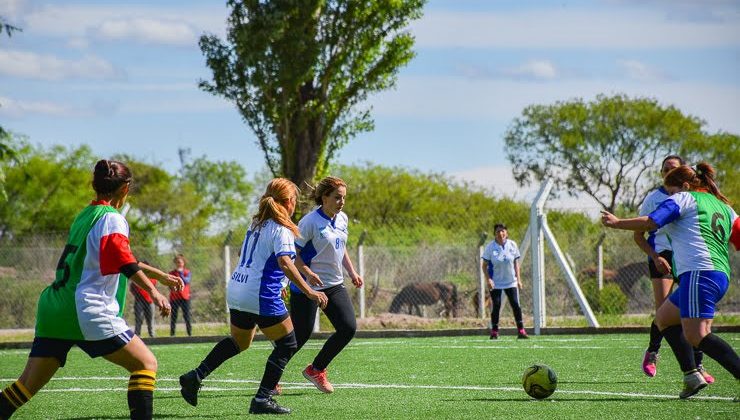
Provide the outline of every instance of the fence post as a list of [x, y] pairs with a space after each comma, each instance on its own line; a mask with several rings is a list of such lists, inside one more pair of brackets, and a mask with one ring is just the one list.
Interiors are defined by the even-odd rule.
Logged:
[[602, 233], [597, 243], [597, 280], [598, 290], [603, 290], [603, 279], [604, 281], [603, 272], [603, 243], [606, 237], [606, 233]]
[[227, 299], [227, 291], [228, 283], [230, 279], [231, 270], [230, 255], [230, 248], [229, 243], [231, 239], [233, 231], [229, 230], [223, 244], [224, 260], [224, 285], [225, 311], [226, 309], [227, 324], [229, 321], [229, 311]]
[[553, 185], [553, 181], [549, 178], [541, 187], [530, 209], [530, 234], [532, 255], [533, 299], [533, 309], [534, 327], [535, 335], [540, 335], [541, 328], [546, 326], [546, 315], [544, 257], [544, 241], [542, 227], [542, 218], [544, 205]]
[[359, 304], [359, 315], [360, 319], [364, 319], [366, 316], [365, 284], [366, 283], [365, 274], [364, 247], [364, 241], [368, 232], [366, 230], [361, 233], [358, 242], [358, 262], [359, 274], [363, 280], [363, 285], [358, 289], [359, 297], [358, 296]]
[[482, 319], [486, 319], [485, 306], [486, 274], [484, 271], [481, 263], [484, 251], [484, 247], [487, 236], [487, 232], [481, 232], [479, 241], [478, 246], [478, 257], [477, 264], [479, 271], [478, 303], [479, 312], [478, 316]]

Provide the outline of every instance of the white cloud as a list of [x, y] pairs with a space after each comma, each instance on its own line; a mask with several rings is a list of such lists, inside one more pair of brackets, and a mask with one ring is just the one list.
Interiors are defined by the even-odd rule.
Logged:
[[107, 20], [103, 22], [96, 28], [91, 31], [102, 38], [112, 40], [135, 40], [141, 42], [148, 43], [172, 45], [195, 45], [197, 41], [196, 31], [192, 26], [182, 22], [166, 21], [157, 19], [141, 18], [134, 18], [130, 19], [123, 19]]
[[12, 118], [20, 118], [29, 115], [41, 115], [57, 117], [66, 117], [82, 115], [86, 113], [72, 107], [48, 101], [23, 101], [5, 97], [0, 97], [0, 114]]
[[623, 93], [635, 97], [653, 97], [665, 105], [675, 105], [685, 113], [694, 115], [707, 121], [711, 130], [723, 130], [740, 133], [740, 124], [735, 111], [740, 108], [740, 86], [694, 82], [682, 82], [667, 80], [650, 83], [648, 87], [642, 82], [615, 80], [557, 80], [545, 84], [529, 80], [473, 80], [462, 77], [400, 77], [395, 90], [387, 91], [374, 96], [370, 100], [375, 115], [400, 119], [406, 118], [490, 121], [507, 122], [520, 115], [524, 107], [533, 104], [547, 104], [579, 97], [588, 100], [594, 99], [599, 94], [610, 94]]
[[507, 12], [457, 12], [436, 10], [427, 12], [422, 19], [412, 24], [412, 31], [415, 35], [418, 47], [435, 48], [566, 48], [631, 49], [715, 47], [740, 45], [740, 20], [736, 13], [721, 21], [680, 21], [668, 18], [664, 12], [653, 10], [631, 10], [607, 8], [595, 9], [554, 8]]
[[[217, 7], [200, 5], [192, 7], [178, 5], [174, 7], [100, 3], [85, 5], [73, 4], [69, 5], [57, 4], [39, 7], [24, 17], [29, 30], [36, 34], [59, 36], [81, 37], [90, 34], [106, 34], [120, 40], [123, 35], [128, 35], [129, 39], [151, 42], [160, 42], [179, 45], [185, 37], [207, 31], [223, 36], [227, 11], [226, 6], [221, 4]], [[143, 39], [136, 34], [131, 29], [139, 27], [146, 32]]]
[[619, 60], [618, 64], [630, 79], [643, 82], [650, 82], [663, 80], [668, 77], [661, 71], [637, 60]]
[[554, 79], [558, 76], [558, 72], [554, 64], [547, 60], [531, 60], [517, 67], [504, 69], [502, 73], [509, 76], [516, 78], [531, 79], [550, 80]]
[[67, 45], [71, 48], [81, 50], [87, 49], [89, 46], [89, 42], [86, 38], [80, 37], [74, 37], [70, 39], [69, 39], [67, 43]]
[[[25, 8], [25, 0], [0, 0], [0, 14], [7, 18], [11, 19], [15, 19], [20, 16], [22, 12]], [[15, 22], [9, 22], [12, 24]]]
[[0, 74], [13, 77], [54, 81], [73, 79], [85, 79], [100, 80], [119, 79], [124, 76], [122, 72], [114, 67], [110, 62], [95, 56], [87, 55], [78, 60], [67, 60], [49, 55], [43, 55], [24, 51], [0, 50]]

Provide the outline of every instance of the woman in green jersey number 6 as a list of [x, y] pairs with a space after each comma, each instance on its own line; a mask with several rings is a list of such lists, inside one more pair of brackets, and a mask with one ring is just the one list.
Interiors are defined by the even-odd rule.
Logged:
[[182, 279], [137, 261], [129, 247], [129, 228], [125, 218], [117, 211], [126, 201], [132, 177], [130, 170], [120, 161], [99, 160], [95, 166], [92, 185], [97, 197], [77, 215], [71, 227], [66, 245], [58, 262], [55, 281], [42, 292], [38, 302], [35, 336], [26, 366], [19, 379], [0, 392], [0, 419], [7, 419], [41, 389], [65, 363], [67, 355], [72, 346], [76, 345], [92, 357], [102, 357], [128, 370], [131, 374], [128, 385], [128, 404], [131, 419], [151, 419], [153, 414], [153, 397], [157, 360], [141, 339], [132, 333], [122, 316], [127, 283], [119, 278], [122, 273], [149, 294], [163, 316], [169, 315], [171, 309], [167, 298], [157, 291], [147, 277], [151, 277], [174, 289], [182, 289]]

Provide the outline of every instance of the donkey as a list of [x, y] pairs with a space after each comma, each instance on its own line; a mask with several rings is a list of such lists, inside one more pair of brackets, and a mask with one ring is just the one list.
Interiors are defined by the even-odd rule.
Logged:
[[444, 310], [440, 315], [447, 317], [457, 317], [458, 299], [457, 286], [451, 283], [443, 282], [420, 282], [406, 285], [394, 298], [389, 309], [390, 313], [401, 313], [403, 305], [407, 306], [409, 315], [415, 312], [417, 316], [422, 316], [420, 305], [432, 305], [438, 302], [442, 302], [444, 306]]

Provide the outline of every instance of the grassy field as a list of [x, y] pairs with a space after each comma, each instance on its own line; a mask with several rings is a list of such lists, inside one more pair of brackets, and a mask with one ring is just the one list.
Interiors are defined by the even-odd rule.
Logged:
[[[512, 418], [545, 419], [585, 418], [634, 419], [740, 419], [740, 404], [732, 401], [740, 389], [740, 384], [711, 359], [704, 364], [718, 380], [689, 401], [677, 399], [681, 384], [677, 365], [666, 344], [656, 378], [647, 378], [639, 368], [647, 335], [614, 335], [542, 336], [524, 341], [506, 335], [496, 342], [480, 336], [395, 339], [355, 339], [330, 366], [329, 377], [337, 390], [331, 395], [322, 394], [303, 379], [300, 372], [312, 359], [323, 341], [312, 340], [290, 362], [283, 377], [284, 395], [277, 400], [294, 410], [293, 417], [330, 419], [351, 418], [457, 419]], [[271, 348], [269, 342], [257, 342], [246, 352], [227, 362], [206, 380], [196, 409], [188, 405], [180, 398], [177, 377], [197, 364], [209, 351], [213, 344], [152, 345], [160, 365], [155, 402], [155, 417], [164, 419], [203, 418], [233, 419], [244, 418]], [[76, 348], [72, 350], [66, 367], [29, 403], [15, 414], [18, 419], [58, 418], [69, 419], [128, 419], [126, 394], [127, 373], [102, 359], [92, 360]], [[558, 390], [548, 400], [536, 401], [527, 396], [521, 388], [520, 377], [525, 368], [533, 363], [546, 363], [558, 373]], [[1, 350], [0, 375], [3, 386], [15, 379], [25, 363], [28, 350]], [[740, 334], [728, 334], [722, 335], [737, 349]]]

